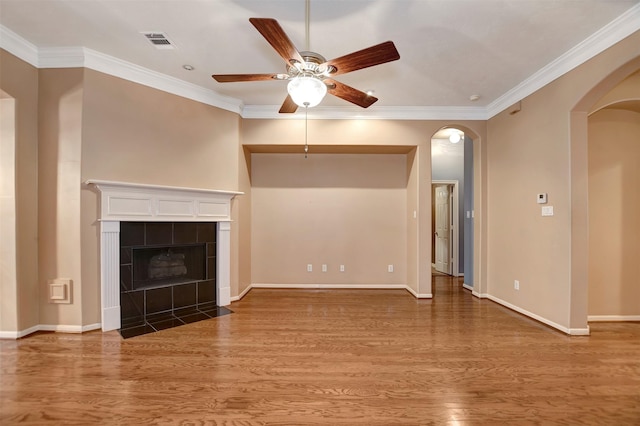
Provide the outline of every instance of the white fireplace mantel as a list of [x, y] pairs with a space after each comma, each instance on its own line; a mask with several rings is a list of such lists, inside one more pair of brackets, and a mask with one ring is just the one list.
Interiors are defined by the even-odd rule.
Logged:
[[217, 222], [216, 259], [216, 282], [217, 306], [230, 305], [230, 241], [231, 219], [231, 200], [242, 192], [177, 187], [97, 180], [87, 180], [86, 184], [100, 190], [100, 248], [102, 331], [108, 331], [120, 328], [120, 221], [165, 222]]

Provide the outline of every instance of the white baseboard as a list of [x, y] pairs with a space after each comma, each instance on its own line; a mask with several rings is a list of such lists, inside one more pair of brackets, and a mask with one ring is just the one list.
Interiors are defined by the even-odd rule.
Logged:
[[408, 287], [403, 284], [319, 284], [297, 284], [261, 283], [255, 283], [250, 287], [254, 288], [291, 289], [407, 289]]
[[415, 298], [433, 298], [432, 294], [428, 293], [426, 294], [418, 293], [406, 285], [402, 284], [287, 284], [265, 283], [254, 283], [238, 298], [238, 300], [247, 292], [252, 288], [281, 289], [381, 289], [385, 290], [394, 289], [401, 289], [406, 290], [412, 294]]
[[93, 324], [81, 326], [71, 325], [50, 325], [44, 324], [39, 326], [39, 331], [50, 331], [68, 333], [81, 333], [94, 330], [101, 328], [101, 323], [97, 323]]
[[421, 299], [429, 299], [433, 298], [433, 295], [430, 293], [426, 293], [424, 294], [418, 293], [411, 288], [407, 286], [404, 288], [416, 298]]
[[462, 287], [473, 292], [473, 286], [465, 283], [463, 283]]
[[233, 302], [241, 300], [252, 288], [252, 285], [249, 285], [249, 286], [237, 296], [234, 296], [230, 298], [230, 301]]
[[0, 331], [0, 338], [5, 339], [18, 339], [24, 337], [28, 335], [36, 332], [40, 330], [40, 326], [36, 325], [27, 329], [19, 331]]
[[589, 315], [587, 319], [589, 323], [590, 322], [633, 322], [640, 321], [640, 315]]
[[34, 326], [24, 330], [16, 331], [0, 331], [0, 338], [5, 339], [18, 339], [39, 331], [48, 331], [68, 333], [81, 333], [96, 330], [101, 328], [101, 322], [82, 326], [70, 325], [54, 325], [42, 324]]
[[510, 309], [533, 319], [565, 333], [569, 335], [582, 336], [588, 336], [590, 333], [589, 327], [577, 329], [573, 328], [569, 328], [556, 323], [548, 319], [528, 311], [501, 299], [491, 295], [487, 295], [487, 298], [497, 303]]

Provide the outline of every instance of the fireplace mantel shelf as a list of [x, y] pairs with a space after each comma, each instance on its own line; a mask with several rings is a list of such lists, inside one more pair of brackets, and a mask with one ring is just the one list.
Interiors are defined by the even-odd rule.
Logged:
[[231, 221], [231, 199], [238, 195], [243, 195], [242, 192], [168, 186], [109, 181], [103, 180], [87, 180], [85, 183], [98, 189], [101, 194], [100, 211], [100, 220], [155, 221]]
[[149, 184], [144, 184], [125, 182], [103, 180], [89, 179], [84, 183], [88, 185], [93, 185], [102, 190], [102, 188], [107, 189], [126, 189], [134, 191], [156, 190], [174, 192], [176, 191], [181, 192], [191, 192], [209, 194], [216, 194], [233, 196], [238, 195], [243, 195], [243, 192], [222, 190], [216, 190], [200, 188], [181, 187]]

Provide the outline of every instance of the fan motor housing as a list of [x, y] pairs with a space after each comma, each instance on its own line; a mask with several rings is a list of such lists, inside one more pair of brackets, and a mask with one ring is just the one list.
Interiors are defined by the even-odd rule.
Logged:
[[296, 61], [291, 61], [292, 65], [289, 66], [287, 70], [291, 77], [306, 74], [310, 74], [318, 78], [326, 76], [335, 71], [335, 68], [331, 66], [325, 67], [320, 65], [325, 63], [326, 59], [321, 55], [315, 52], [307, 51], [302, 51], [300, 54], [305, 62], [301, 64]]

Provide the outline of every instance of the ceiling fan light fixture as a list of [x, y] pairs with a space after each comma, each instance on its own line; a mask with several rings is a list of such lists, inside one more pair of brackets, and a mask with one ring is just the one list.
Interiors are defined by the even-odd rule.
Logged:
[[298, 106], [305, 107], [313, 107], [319, 104], [327, 93], [327, 86], [319, 79], [312, 76], [296, 76], [289, 81], [287, 88], [288, 92], [292, 99]]

